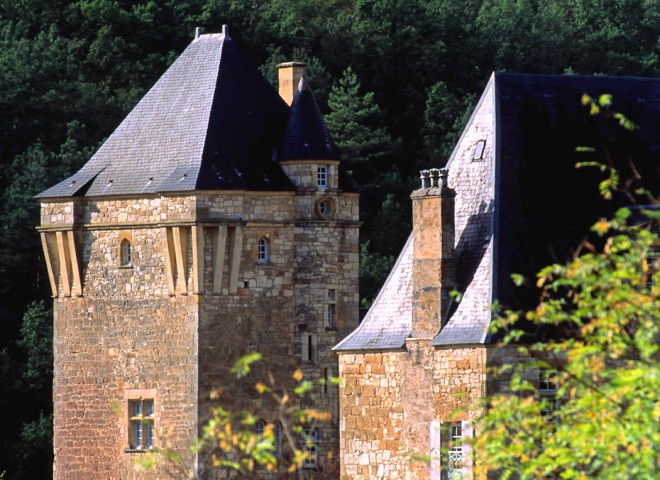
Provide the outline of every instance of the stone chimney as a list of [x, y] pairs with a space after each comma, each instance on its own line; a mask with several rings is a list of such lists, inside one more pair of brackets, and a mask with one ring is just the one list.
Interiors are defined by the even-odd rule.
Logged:
[[306, 64], [302, 62], [286, 62], [277, 65], [278, 70], [279, 90], [280, 95], [289, 106], [292, 104], [300, 80], [303, 76]]
[[421, 188], [412, 193], [414, 250], [413, 257], [413, 293], [412, 306], [413, 310], [412, 333], [413, 338], [433, 338], [447, 321], [451, 297], [450, 293], [455, 287], [456, 281], [454, 208], [456, 192], [448, 187], [448, 173], [446, 169], [433, 169], [421, 171]]

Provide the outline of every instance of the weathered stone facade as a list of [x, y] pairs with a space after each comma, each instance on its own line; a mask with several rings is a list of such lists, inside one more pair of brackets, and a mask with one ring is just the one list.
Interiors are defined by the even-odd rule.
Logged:
[[[55, 409], [57, 478], [89, 478], [102, 472], [108, 478], [133, 478], [135, 452], [127, 452], [126, 405], [130, 391], [155, 391], [157, 446], [189, 446], [210, 405], [209, 392], [221, 386], [226, 392], [225, 404], [235, 409], [249, 408], [252, 385], [240, 386], [228, 369], [242, 354], [259, 351], [266, 357], [268, 363], [287, 376], [300, 364], [308, 378], [319, 380], [324, 373], [337, 375], [337, 359], [329, 349], [357, 323], [358, 215], [356, 194], [341, 194], [336, 189], [311, 194], [248, 192], [201, 193], [184, 197], [154, 197], [147, 199], [85, 200], [43, 203], [41, 231], [53, 273], [55, 301]], [[337, 205], [332, 219], [321, 219], [310, 207], [305, 218], [298, 214], [319, 196], [333, 199]], [[334, 387], [312, 394], [314, 406], [336, 413], [337, 393]], [[330, 451], [336, 456], [337, 429], [329, 424], [322, 435], [321, 461]], [[335, 291], [336, 317], [332, 326], [327, 325], [326, 312], [328, 289]], [[132, 251], [130, 265], [120, 265], [120, 239], [130, 238]], [[315, 351], [307, 363], [301, 361], [305, 335], [314, 335]], [[264, 237], [270, 246], [267, 263], [258, 261], [257, 242]], [[265, 420], [273, 421], [276, 413], [262, 410]]]
[[[422, 171], [420, 188], [412, 193], [413, 232], [376, 301], [358, 329], [337, 346], [340, 368], [340, 421], [341, 479], [381, 479], [437, 480], [457, 477], [449, 475], [447, 443], [452, 427], [466, 439], [472, 435], [472, 421], [480, 415], [485, 394], [498, 390], [506, 379], [492, 379], [488, 373], [490, 365], [505, 362], [513, 365], [521, 360], [514, 349], [499, 349], [485, 341], [491, 316], [493, 227], [491, 217], [494, 203], [495, 107], [494, 85], [490, 81], [455, 150], [446, 170]], [[467, 440], [451, 453], [463, 458], [453, 466], [467, 478], [472, 478], [472, 457]], [[454, 290], [460, 292], [460, 301], [451, 295]]]
[[[153, 448], [164, 448], [182, 455], [185, 469], [208, 478], [227, 478], [230, 473], [210, 468], [204, 455], [194, 456], [189, 449], [216, 404], [233, 411], [250, 410], [270, 424], [278, 419], [277, 407], [256, 395], [253, 379], [239, 379], [229, 370], [242, 355], [258, 351], [265, 359], [252, 372], [262, 381], [270, 371], [280, 386], [291, 386], [293, 372], [299, 367], [307, 379], [316, 381], [338, 375], [338, 361], [331, 348], [358, 325], [358, 194], [339, 190], [338, 158], [299, 63], [285, 64], [280, 71], [286, 105], [225, 32], [196, 38], [79, 173], [41, 193], [41, 238], [54, 300], [55, 377], [54, 381], [55, 475], [57, 479], [93, 479], [169, 478], [160, 470], [140, 471], [135, 462]], [[338, 461], [338, 387], [319, 383], [301, 406], [332, 412], [333, 421], [317, 425], [318, 468]]]
[[[482, 411], [484, 396], [506, 389], [507, 377], [494, 378], [488, 374], [488, 366], [507, 364], [511, 365], [528, 360], [520, 355], [516, 349], [481, 345], [446, 348], [431, 347], [429, 339], [410, 339], [406, 351], [347, 353], [339, 355], [341, 384], [340, 388], [341, 478], [358, 480], [377, 479], [443, 479], [437, 446], [440, 438], [433, 439], [432, 424], [445, 425], [462, 422], [466, 425]], [[538, 379], [538, 370], [529, 370], [530, 380]], [[465, 458], [467, 467], [471, 467], [473, 459], [467, 454]]]

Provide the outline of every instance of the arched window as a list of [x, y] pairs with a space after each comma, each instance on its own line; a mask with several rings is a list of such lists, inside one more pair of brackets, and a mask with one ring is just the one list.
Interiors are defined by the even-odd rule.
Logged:
[[261, 237], [258, 242], [258, 263], [267, 263], [269, 259], [269, 248], [268, 239]]
[[258, 436], [262, 436], [263, 435], [265, 430], [266, 422], [262, 420], [260, 420], [256, 422], [255, 427], [255, 432]]
[[275, 452], [274, 452], [276, 457], [282, 457], [282, 436], [283, 438], [282, 424], [277, 420], [274, 425], [275, 441]]
[[120, 266], [131, 266], [132, 264], [131, 248], [131, 244], [128, 239], [124, 238], [120, 244]]

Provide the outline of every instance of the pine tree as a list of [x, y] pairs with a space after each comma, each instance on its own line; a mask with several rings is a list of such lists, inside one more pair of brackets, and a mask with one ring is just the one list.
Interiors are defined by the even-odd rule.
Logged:
[[331, 135], [339, 149], [342, 160], [346, 162], [358, 181], [367, 179], [361, 177], [365, 174], [373, 173], [373, 170], [381, 172], [386, 169], [383, 160], [395, 153], [399, 143], [394, 141], [383, 125], [383, 112], [377, 104], [373, 92], [368, 92], [362, 96], [360, 92], [360, 83], [356, 74], [349, 66], [344, 72], [338, 83], [330, 91], [328, 102], [331, 112], [326, 118], [326, 122]]

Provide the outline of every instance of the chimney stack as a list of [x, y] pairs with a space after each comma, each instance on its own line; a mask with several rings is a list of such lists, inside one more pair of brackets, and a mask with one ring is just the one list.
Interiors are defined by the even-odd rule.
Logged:
[[413, 205], [413, 298], [412, 302], [413, 312], [412, 337], [417, 338], [432, 338], [437, 334], [448, 319], [448, 312], [450, 304], [450, 293], [456, 286], [454, 206], [456, 192], [448, 187], [448, 173], [446, 169], [432, 169], [421, 171], [421, 188], [413, 192], [411, 196]]
[[279, 94], [290, 107], [292, 103], [299, 83], [304, 74], [304, 68], [306, 64], [302, 62], [287, 62], [276, 65], [278, 69], [279, 89]]

